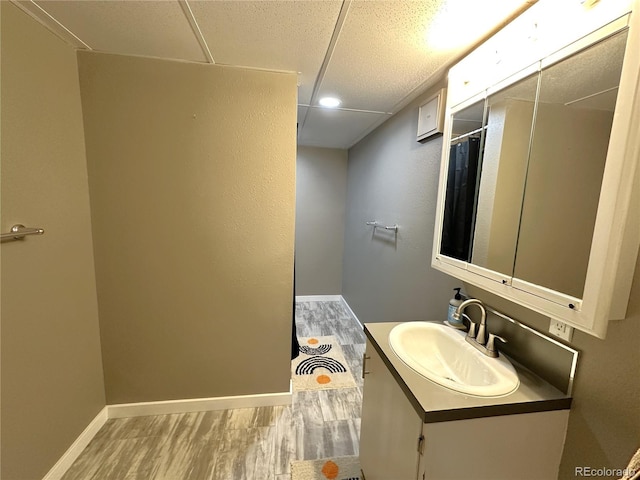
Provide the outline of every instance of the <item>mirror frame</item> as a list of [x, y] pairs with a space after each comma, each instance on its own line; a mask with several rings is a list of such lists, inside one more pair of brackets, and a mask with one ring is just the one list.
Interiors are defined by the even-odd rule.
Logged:
[[[487, 55], [495, 62], [495, 53], [507, 35], [523, 37], [528, 30], [522, 28], [523, 22], [540, 22], [545, 13], [553, 14], [553, 2], [539, 2], [450, 70], [443, 140], [450, 138], [452, 114], [506, 87], [628, 27], [628, 37], [612, 127], [582, 300], [565, 294], [440, 254], [440, 248], [449, 146], [445, 140], [443, 147], [432, 257], [432, 267], [525, 307], [601, 338], [605, 337], [609, 319], [624, 319], [640, 243], [640, 215], [636, 212], [640, 201], [640, 134], [640, 57], [640, 0], [633, 0], [633, 11], [625, 4], [603, 15], [594, 7], [578, 19], [579, 26], [570, 39], [564, 38], [561, 45], [543, 38], [544, 48], [535, 50], [528, 67], [521, 69], [521, 59], [515, 60], [517, 72], [509, 72], [504, 62], [488, 73], [484, 71], [479, 80], [472, 79], [473, 65], [486, 65]], [[543, 31], [553, 32], [553, 25], [547, 27]]]

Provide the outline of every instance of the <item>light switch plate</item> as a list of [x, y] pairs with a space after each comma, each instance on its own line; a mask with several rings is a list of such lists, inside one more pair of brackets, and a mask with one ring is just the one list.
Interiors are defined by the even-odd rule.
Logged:
[[550, 319], [550, 323], [549, 332], [554, 335], [566, 341], [570, 342], [572, 338], [573, 332], [573, 327], [570, 326], [562, 322], [552, 319]]

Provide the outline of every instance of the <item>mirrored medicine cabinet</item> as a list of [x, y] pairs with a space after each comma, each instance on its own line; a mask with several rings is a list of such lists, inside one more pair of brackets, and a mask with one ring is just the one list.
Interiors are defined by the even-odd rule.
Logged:
[[[629, 13], [559, 46], [547, 41], [547, 53], [528, 65], [512, 74], [504, 64], [495, 67], [504, 77], [497, 75], [483, 87], [475, 80], [476, 94], [467, 97], [460, 91], [475, 83], [469, 65], [481, 65], [490, 70], [494, 58], [482, 61], [487, 51], [496, 52], [496, 43], [462, 61], [458, 73], [453, 66], [449, 87], [443, 152], [432, 267], [599, 337], [604, 337], [609, 319], [624, 318], [639, 243], [637, 197], [639, 136], [631, 124], [640, 120], [631, 103], [640, 104], [634, 93], [638, 87], [638, 47], [629, 40], [638, 35], [631, 24], [639, 22]], [[471, 80], [461, 81], [461, 71]], [[491, 79], [491, 72], [482, 72], [486, 79]]]

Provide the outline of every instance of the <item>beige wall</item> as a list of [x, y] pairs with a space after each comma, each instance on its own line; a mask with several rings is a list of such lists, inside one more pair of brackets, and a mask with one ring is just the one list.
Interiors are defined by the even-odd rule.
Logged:
[[344, 242], [346, 197], [347, 191], [347, 150], [299, 146], [297, 154], [296, 190], [296, 295], [340, 295], [342, 291], [342, 273]]
[[[640, 256], [636, 268], [626, 319], [610, 322], [606, 339], [602, 340], [579, 331], [575, 331], [571, 345], [580, 351], [579, 360], [573, 395], [574, 399], [569, 419], [569, 426], [560, 469], [559, 479], [576, 479], [575, 467], [610, 468], [625, 468], [633, 453], [640, 447], [640, 384], [638, 376], [640, 369], [640, 350], [637, 345], [640, 334]], [[465, 285], [465, 289], [471, 296], [480, 298], [496, 309], [522, 321], [542, 332], [548, 331], [549, 319], [470, 285]]]
[[106, 391], [108, 404], [289, 391], [295, 191], [296, 75], [92, 53], [78, 53], [87, 153]]
[[3, 480], [32, 480], [42, 478], [105, 405], [91, 232], [85, 151], [76, 57], [75, 51], [8, 2], [0, 2], [2, 14], [1, 143], [1, 194], [2, 206], [1, 231], [6, 232], [16, 223], [45, 228], [44, 236], [2, 243], [1, 294], [2, 309], [1, 364], [1, 435], [2, 475]]

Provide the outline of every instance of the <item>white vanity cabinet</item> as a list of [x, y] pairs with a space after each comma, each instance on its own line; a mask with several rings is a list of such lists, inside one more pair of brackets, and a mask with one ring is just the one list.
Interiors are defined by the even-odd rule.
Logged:
[[361, 420], [360, 447], [360, 461], [366, 480], [416, 480], [418, 476], [419, 457], [418, 450], [421, 449], [422, 421], [418, 414], [373, 346], [368, 341], [363, 366], [364, 378], [363, 401]]
[[625, 318], [640, 240], [640, 217], [636, 209], [640, 203], [640, 94], [640, 0], [615, 0], [591, 2], [572, 0], [541, 0], [449, 70], [443, 149], [432, 266], [450, 275], [600, 338], [605, 338], [608, 321]]
[[[517, 414], [500, 414], [501, 399], [478, 399], [453, 392], [418, 377], [389, 352], [386, 338], [376, 341], [369, 338], [365, 355], [363, 403], [359, 456], [364, 480], [484, 480], [553, 480], [557, 478], [569, 414], [568, 408], [539, 411]], [[428, 402], [430, 388], [433, 393], [434, 403], [452, 405], [450, 410], [437, 407], [435, 411], [427, 411], [429, 406], [416, 407], [416, 402]], [[419, 392], [412, 391], [408, 384], [413, 384]], [[452, 400], [447, 402], [447, 394]]]

